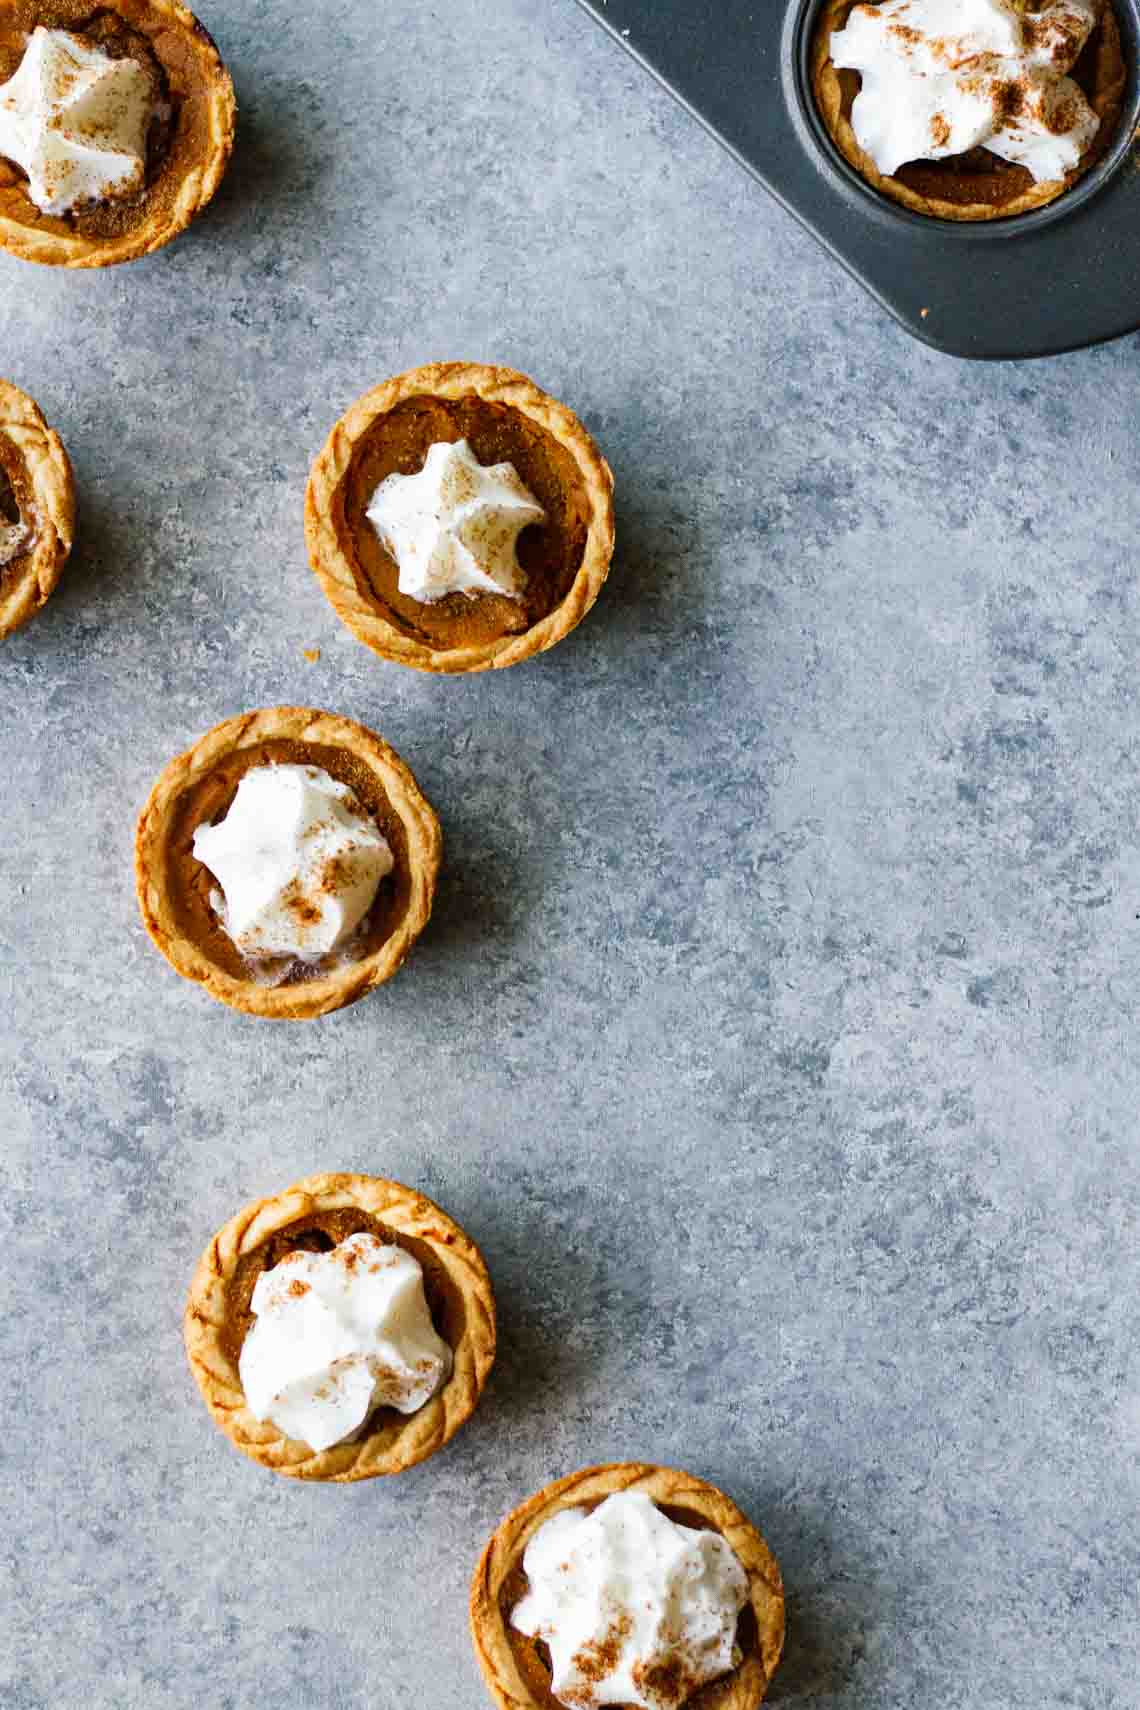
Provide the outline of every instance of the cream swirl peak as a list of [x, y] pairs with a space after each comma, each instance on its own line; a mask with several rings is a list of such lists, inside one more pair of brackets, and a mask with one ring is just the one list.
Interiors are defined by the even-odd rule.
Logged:
[[509, 1618], [519, 1631], [542, 1640], [550, 1652], [553, 1697], [580, 1710], [618, 1704], [649, 1710], [675, 1710], [702, 1685], [731, 1671], [741, 1660], [735, 1644], [738, 1617], [748, 1598], [748, 1577], [727, 1542], [716, 1531], [678, 1526], [642, 1492], [627, 1491], [610, 1496], [591, 1512], [573, 1507], [557, 1513], [532, 1536], [522, 1558], [529, 1589]]
[[248, 1406], [256, 1419], [271, 1421], [286, 1435], [319, 1452], [354, 1435], [377, 1407], [388, 1406], [406, 1415], [420, 1410], [447, 1379], [452, 1369], [452, 1351], [434, 1329], [424, 1293], [422, 1268], [415, 1256], [364, 1231], [351, 1236], [328, 1252], [295, 1251], [256, 1279], [251, 1305], [255, 1317], [239, 1356], [239, 1375]]
[[525, 575], [517, 561], [517, 540], [525, 526], [546, 521], [546, 514], [509, 462], [486, 466], [479, 464], [466, 440], [432, 444], [419, 474], [391, 474], [378, 485], [365, 514], [399, 567], [398, 591], [422, 603], [433, 603], [456, 591], [471, 598], [487, 592], [519, 599], [525, 589]]
[[1076, 82], [1069, 75], [1097, 22], [1097, 13], [1087, 0], [1058, 0], [1038, 10], [1021, 11], [1008, 0], [885, 0], [880, 4], [856, 4], [842, 30], [831, 34], [830, 55], [835, 68], [859, 71], [863, 84], [852, 108], [851, 123], [857, 140], [881, 173], [891, 176], [906, 162], [943, 159], [982, 146], [998, 157], [1027, 168], [1036, 182], [1055, 182], [1076, 168], [1101, 124]]
[[382, 879], [394, 869], [394, 858], [388, 843], [349, 787], [314, 765], [272, 764], [252, 768], [242, 778], [224, 820], [199, 826], [193, 836], [193, 854], [218, 880], [224, 894], [212, 900], [228, 935], [241, 953], [252, 958], [289, 957], [312, 961], [342, 948], [367, 914]]
[[112, 58], [77, 35], [40, 26], [32, 32], [25, 55], [13, 77], [0, 87], [0, 152], [27, 173], [29, 197], [43, 213], [59, 216], [85, 204], [137, 193], [144, 185], [148, 128], [157, 103], [153, 74], [134, 60]]

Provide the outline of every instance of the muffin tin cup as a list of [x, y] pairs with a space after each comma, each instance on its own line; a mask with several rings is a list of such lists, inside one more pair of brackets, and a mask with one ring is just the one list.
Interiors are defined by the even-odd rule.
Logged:
[[1016, 359], [1054, 354], [1119, 337], [1140, 328], [1140, 0], [1113, 0], [1129, 71], [1118, 129], [1104, 157], [1058, 201], [1026, 214], [980, 222], [943, 220], [915, 213], [882, 197], [845, 161], [826, 132], [810, 90], [810, 42], [823, 0], [722, 0], [716, 9], [695, 8], [689, 0], [580, 0], [580, 4], [726, 147], [914, 337], [949, 354], [976, 359]]
[[812, 93], [811, 58], [817, 22], [827, 0], [802, 0], [788, 11], [794, 43], [788, 62], [794, 57], [794, 100], [804, 132], [824, 157], [823, 166], [843, 182], [836, 188], [857, 193], [869, 217], [900, 221], [909, 226], [930, 227], [959, 240], [986, 241], [1016, 241], [1070, 216], [1104, 188], [1135, 152], [1137, 126], [1140, 121], [1140, 80], [1136, 75], [1137, 52], [1140, 41], [1140, 18], [1131, 0], [1114, 0], [1129, 76], [1116, 135], [1103, 157], [1057, 200], [1041, 208], [1012, 217], [972, 222], [933, 218], [889, 201], [865, 182], [839, 151], [822, 121]]

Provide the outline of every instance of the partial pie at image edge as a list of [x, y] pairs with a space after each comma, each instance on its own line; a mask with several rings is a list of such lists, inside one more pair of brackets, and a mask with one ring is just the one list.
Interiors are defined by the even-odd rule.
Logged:
[[33, 512], [34, 540], [24, 563], [15, 562], [10, 576], [4, 573], [9, 567], [0, 565], [0, 636], [11, 633], [41, 610], [57, 586], [73, 543], [76, 505], [73, 472], [68, 454], [58, 435], [48, 425], [34, 400], [8, 381], [0, 380], [0, 434], [24, 470]]
[[502, 1604], [507, 1581], [520, 1566], [526, 1546], [537, 1530], [558, 1512], [577, 1506], [593, 1506], [617, 1492], [640, 1490], [658, 1505], [694, 1512], [729, 1544], [748, 1577], [749, 1603], [755, 1622], [755, 1642], [732, 1674], [701, 1689], [696, 1699], [703, 1704], [711, 1693], [717, 1710], [754, 1710], [763, 1700], [782, 1651], [784, 1632], [784, 1592], [779, 1566], [760, 1531], [720, 1489], [682, 1470], [637, 1461], [590, 1466], [546, 1486], [507, 1514], [482, 1551], [471, 1585], [469, 1615], [472, 1642], [486, 1686], [501, 1710], [546, 1710], [559, 1702], [548, 1692], [540, 1699], [520, 1671]]
[[859, 0], [824, 0], [812, 26], [809, 54], [811, 97], [826, 133], [841, 156], [870, 189], [912, 213], [962, 224], [1011, 219], [1055, 203], [1076, 185], [1112, 146], [1118, 132], [1127, 76], [1120, 29], [1112, 0], [1101, 0], [1100, 28], [1103, 34], [1098, 57], [1096, 85], [1089, 100], [1101, 119], [1101, 128], [1081, 164], [1064, 179], [1035, 183], [1007, 203], [957, 202], [920, 193], [895, 176], [883, 174], [855, 136], [841, 79], [830, 58], [830, 34], [841, 28]]
[[[454, 674], [510, 666], [558, 644], [581, 622], [596, 600], [608, 574], [614, 548], [613, 477], [595, 442], [575, 414], [516, 369], [476, 363], [443, 362], [423, 365], [385, 381], [358, 399], [334, 426], [312, 466], [305, 499], [305, 532], [311, 568], [339, 618], [356, 638], [386, 659], [427, 672]], [[344, 490], [358, 449], [393, 410], [415, 398], [456, 402], [469, 398], [515, 411], [545, 432], [573, 459], [591, 512], [584, 548], [569, 588], [553, 608], [523, 631], [468, 645], [436, 646], [399, 626], [370, 589], [344, 540]]]
[[[311, 708], [278, 707], [243, 714], [214, 726], [186, 751], [169, 762], [154, 785], [138, 819], [135, 840], [135, 881], [141, 915], [152, 941], [175, 970], [185, 978], [202, 985], [211, 997], [245, 1013], [271, 1019], [308, 1020], [355, 1002], [397, 972], [430, 917], [442, 854], [442, 834], [436, 814], [421, 792], [409, 767], [381, 737], [354, 721]], [[391, 933], [376, 949], [332, 973], [274, 986], [226, 972], [190, 937], [181, 921], [169, 871], [168, 846], [183, 795], [228, 757], [273, 742], [336, 747], [373, 771], [407, 838], [407, 902]]]
[[[0, 211], [0, 248], [27, 262], [77, 269], [95, 269], [139, 259], [159, 249], [183, 232], [212, 199], [224, 177], [232, 151], [236, 124], [236, 101], [232, 80], [214, 40], [199, 18], [178, 0], [105, 0], [105, 9], [132, 25], [145, 26], [158, 61], [170, 72], [155, 44], [163, 35], [176, 36], [186, 48], [197, 84], [201, 129], [193, 154], [181, 159], [181, 141], [175, 130], [174, 152], [146, 190], [142, 217], [119, 235], [93, 238], [42, 212], [25, 196], [29, 211], [24, 219]], [[0, 24], [12, 1], [0, 0]]]
[[[451, 1217], [426, 1196], [390, 1179], [350, 1173], [307, 1176], [279, 1194], [250, 1202], [224, 1225], [204, 1251], [192, 1280], [184, 1318], [184, 1341], [190, 1367], [213, 1421], [237, 1449], [262, 1466], [289, 1478], [326, 1482], [349, 1482], [399, 1473], [419, 1463], [444, 1446], [475, 1410], [496, 1355], [496, 1313], [491, 1279], [478, 1246]], [[348, 1210], [366, 1213], [394, 1235], [411, 1238], [428, 1246], [464, 1304], [464, 1333], [452, 1349], [454, 1365], [446, 1384], [418, 1411], [405, 1417], [394, 1431], [380, 1424], [363, 1430], [359, 1438], [318, 1451], [284, 1436], [272, 1423], [255, 1420], [247, 1405], [237, 1369], [226, 1345], [229, 1287], [242, 1260], [290, 1225], [316, 1214]]]

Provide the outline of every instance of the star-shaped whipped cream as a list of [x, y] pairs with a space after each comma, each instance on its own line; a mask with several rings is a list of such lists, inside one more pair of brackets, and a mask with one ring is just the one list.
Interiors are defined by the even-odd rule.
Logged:
[[831, 35], [830, 54], [835, 67], [859, 71], [863, 83], [853, 105], [851, 121], [857, 140], [883, 174], [891, 175], [905, 162], [948, 158], [982, 146], [1001, 158], [1026, 167], [1038, 183], [1058, 181], [1077, 166], [1101, 122], [1069, 75], [1098, 20], [1087, 0], [1055, 0], [1037, 10], [1023, 11], [1006, 0], [884, 0], [879, 4], [854, 6], [843, 30]]
[[41, 26], [33, 31], [25, 55], [13, 77], [0, 87], [0, 153], [27, 172], [29, 197], [43, 213], [61, 215], [83, 204], [135, 193], [144, 186], [147, 132], [154, 109], [154, 84], [150, 71], [131, 59], [114, 59], [74, 34]]
[[479, 464], [466, 440], [432, 444], [420, 473], [388, 476], [376, 489], [366, 514], [399, 568], [398, 591], [422, 603], [433, 603], [456, 591], [472, 597], [489, 592], [519, 599], [525, 588], [525, 575], [516, 557], [517, 538], [525, 527], [546, 521], [546, 514], [509, 461], [487, 466]]

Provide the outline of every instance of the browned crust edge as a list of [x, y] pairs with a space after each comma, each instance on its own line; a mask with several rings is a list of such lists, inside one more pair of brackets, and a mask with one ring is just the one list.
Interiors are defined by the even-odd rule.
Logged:
[[[614, 547], [613, 475], [591, 436], [573, 412], [512, 368], [474, 363], [447, 362], [423, 365], [386, 381], [362, 396], [337, 422], [312, 466], [305, 500], [305, 534], [311, 566], [339, 618], [357, 638], [386, 659], [430, 673], [467, 673], [513, 665], [555, 645], [574, 629], [594, 603], [608, 573]], [[582, 561], [570, 590], [554, 610], [522, 634], [506, 636], [478, 646], [439, 649], [402, 633], [385, 619], [373, 600], [361, 594], [352, 568], [341, 547], [333, 520], [334, 502], [358, 441], [378, 418], [406, 399], [426, 395], [455, 399], [473, 393], [486, 401], [507, 404], [537, 422], [572, 454], [584, 479], [592, 515]]]
[[[216, 725], [183, 754], [170, 761], [154, 785], [138, 820], [135, 842], [136, 889], [143, 921], [154, 943], [179, 974], [203, 985], [212, 997], [246, 1013], [281, 1020], [306, 1020], [340, 1008], [363, 996], [397, 972], [430, 916], [442, 853], [442, 836], [437, 816], [420, 791], [411, 770], [386, 742], [362, 725], [334, 714], [303, 707], [277, 707], [244, 714]], [[378, 775], [391, 806], [406, 828], [411, 885], [406, 912], [390, 937], [371, 954], [328, 977], [276, 988], [233, 977], [217, 966], [179, 930], [165, 886], [164, 848], [171, 817], [184, 790], [229, 753], [272, 739], [329, 745], [346, 749]]]
[[[190, 1367], [214, 1422], [237, 1448], [261, 1465], [287, 1477], [327, 1482], [347, 1482], [399, 1473], [436, 1453], [455, 1433], [475, 1409], [496, 1355], [496, 1314], [491, 1280], [479, 1248], [456, 1222], [425, 1196], [394, 1181], [364, 1175], [335, 1173], [307, 1176], [280, 1194], [250, 1202], [217, 1233], [204, 1252], [192, 1280], [184, 1320], [184, 1340]], [[318, 1452], [281, 1434], [271, 1422], [259, 1423], [247, 1409], [238, 1371], [225, 1349], [226, 1290], [240, 1259], [280, 1229], [314, 1212], [359, 1207], [395, 1231], [428, 1243], [466, 1304], [467, 1331], [454, 1353], [453, 1373], [444, 1388], [407, 1421], [385, 1450], [377, 1433]]]
[[49, 428], [36, 402], [11, 383], [0, 379], [0, 430], [18, 450], [32, 483], [37, 532], [36, 543], [20, 573], [0, 600], [0, 636], [9, 634], [37, 613], [45, 604], [58, 583], [73, 542], [75, 518], [75, 495], [73, 473], [68, 455], [58, 435]]
[[[194, 14], [178, 0], [148, 0], [151, 11], [191, 37], [200, 72], [208, 91], [207, 115], [208, 135], [204, 158], [182, 177], [172, 204], [158, 209], [123, 237], [99, 241], [77, 234], [63, 236], [0, 215], [0, 248], [27, 262], [78, 269], [100, 268], [142, 258], [166, 245], [183, 231], [211, 200], [223, 179], [232, 151], [236, 121], [236, 102], [232, 79], [211, 36]], [[116, 0], [103, 0], [113, 10]]]
[[763, 1700], [781, 1653], [784, 1633], [784, 1595], [779, 1566], [759, 1531], [722, 1491], [689, 1473], [645, 1463], [610, 1463], [581, 1470], [546, 1486], [506, 1516], [486, 1546], [475, 1570], [470, 1597], [470, 1625], [475, 1652], [489, 1691], [502, 1710], [542, 1710], [517, 1668], [500, 1605], [502, 1587], [537, 1529], [561, 1509], [599, 1500], [618, 1491], [641, 1490], [657, 1503], [684, 1507], [698, 1512], [727, 1540], [748, 1576], [750, 1600], [757, 1624], [757, 1647], [744, 1659], [724, 1700], [724, 1710], [754, 1710]]
[[[1087, 158], [1065, 179], [1040, 183], [1009, 202], [996, 207], [986, 203], [955, 203], [919, 194], [894, 177], [880, 173], [872, 158], [861, 148], [848, 118], [842, 112], [842, 90], [839, 76], [830, 59], [830, 35], [845, 25], [847, 17], [859, 0], [828, 0], [816, 24], [811, 50], [811, 79], [813, 96], [827, 132], [845, 159], [873, 189], [891, 200], [921, 215], [965, 223], [1011, 218], [1052, 203], [1072, 187], [1100, 159], [1106, 146], [1111, 146], [1111, 134], [1095, 137]], [[1093, 106], [1105, 123], [1115, 113], [1117, 121], [1126, 81], [1118, 24], [1110, 0], [1104, 0], [1104, 19], [1115, 33], [1119, 74], [1112, 84], [1098, 90]]]

